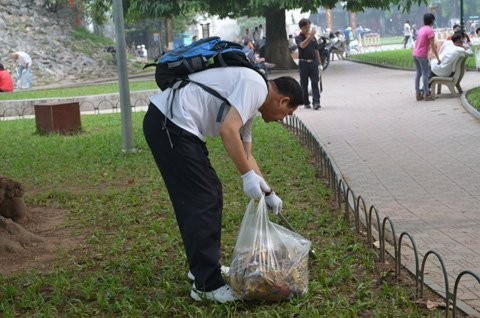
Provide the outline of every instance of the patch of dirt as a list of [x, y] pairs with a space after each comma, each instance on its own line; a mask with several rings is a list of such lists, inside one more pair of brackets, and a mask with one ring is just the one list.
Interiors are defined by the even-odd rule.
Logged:
[[31, 207], [25, 219], [17, 223], [8, 218], [0, 216], [0, 274], [5, 275], [10, 275], [22, 271], [33, 269], [41, 271], [48, 271], [59, 251], [69, 252], [79, 245], [85, 236], [80, 233], [74, 228], [66, 226], [67, 218], [67, 210], [45, 207]]

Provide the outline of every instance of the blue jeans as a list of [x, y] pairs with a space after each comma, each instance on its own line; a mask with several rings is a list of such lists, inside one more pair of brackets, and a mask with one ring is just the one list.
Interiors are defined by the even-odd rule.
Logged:
[[[17, 72], [17, 77], [16, 84], [17, 88], [23, 88], [21, 89], [27, 88], [31, 88], [32, 86], [32, 77], [31, 62], [30, 65], [26, 68], [22, 65], [18, 65]], [[19, 87], [23, 81], [26, 83], [26, 85], [22, 85], [22, 87]], [[24, 76], [23, 80], [22, 82], [22, 76], [23, 78]]]
[[420, 77], [422, 77], [423, 87], [422, 89], [426, 97], [429, 93], [429, 88], [428, 83], [430, 71], [430, 66], [429, 61], [427, 57], [413, 57], [416, 69], [415, 84], [415, 89], [417, 94], [421, 92], [420, 85]]

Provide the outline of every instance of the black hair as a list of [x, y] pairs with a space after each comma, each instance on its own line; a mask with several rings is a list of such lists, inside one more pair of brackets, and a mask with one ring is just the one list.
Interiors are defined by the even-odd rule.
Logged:
[[475, 33], [478, 34], [480, 30], [480, 27], [477, 28]]
[[426, 13], [426, 15], [425, 13], [423, 17], [424, 23], [424, 25], [433, 25], [433, 24], [435, 20], [435, 16], [431, 13]]
[[462, 27], [458, 24], [454, 24], [452, 28], [453, 29], [460, 28]]
[[0, 63], [0, 70], [5, 70], [3, 65], [4, 64]]
[[458, 31], [453, 34], [451, 39], [454, 43], [458, 41], [458, 40], [462, 40], [464, 38], [464, 34], [460, 31]]
[[305, 18], [303, 18], [299, 21], [298, 26], [299, 24], [299, 28], [301, 28], [307, 25], [310, 25], [311, 23], [311, 21]]
[[300, 85], [294, 78], [287, 76], [283, 76], [272, 80], [274, 83], [279, 93], [280, 94], [290, 98], [290, 107], [294, 108], [304, 103], [302, 89]]

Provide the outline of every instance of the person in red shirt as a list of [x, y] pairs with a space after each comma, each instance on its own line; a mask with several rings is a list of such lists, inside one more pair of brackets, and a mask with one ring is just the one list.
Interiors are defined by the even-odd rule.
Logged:
[[0, 92], [12, 92], [13, 90], [13, 82], [10, 73], [4, 69], [4, 67], [2, 63], [0, 63]]

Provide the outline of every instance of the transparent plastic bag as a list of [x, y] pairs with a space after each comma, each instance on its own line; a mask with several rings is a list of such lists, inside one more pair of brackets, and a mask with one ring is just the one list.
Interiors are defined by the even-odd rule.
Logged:
[[269, 220], [264, 197], [262, 197], [257, 206], [252, 199], [244, 215], [234, 251], [230, 268], [230, 284], [240, 298], [247, 299], [254, 299], [272, 301], [279, 301], [294, 296], [304, 296], [308, 290], [308, 254], [312, 243], [299, 235]]

